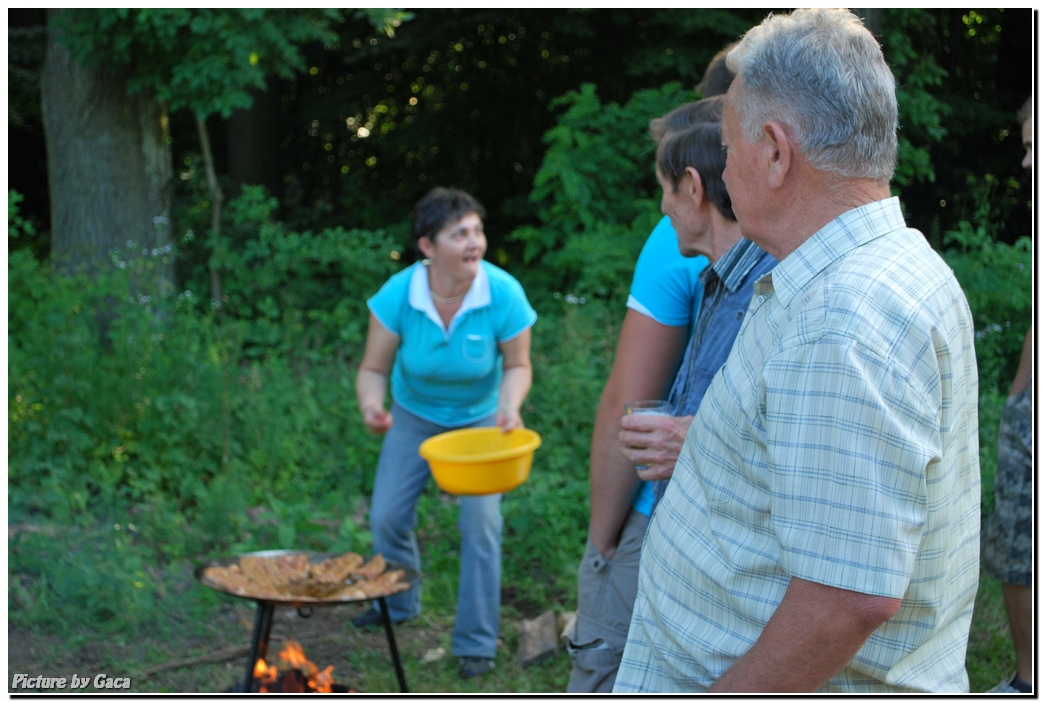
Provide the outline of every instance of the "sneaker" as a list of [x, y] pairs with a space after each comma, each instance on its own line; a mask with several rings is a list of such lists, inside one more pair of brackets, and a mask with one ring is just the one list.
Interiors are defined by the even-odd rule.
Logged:
[[1032, 686], [1020, 680], [1016, 674], [1014, 674], [986, 692], [991, 693], [1032, 694]]
[[492, 658], [472, 657], [464, 657], [460, 657], [460, 675], [463, 679], [467, 679], [486, 674], [494, 668], [494, 662]]
[[357, 616], [352, 619], [352, 624], [359, 629], [374, 629], [382, 627], [383, 624], [382, 615], [376, 608], [370, 607]]

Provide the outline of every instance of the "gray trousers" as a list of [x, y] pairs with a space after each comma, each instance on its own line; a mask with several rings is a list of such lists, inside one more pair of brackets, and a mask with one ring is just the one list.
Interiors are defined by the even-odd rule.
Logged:
[[572, 662], [572, 670], [567, 689], [567, 693], [610, 693], [620, 664], [636, 597], [641, 549], [649, 520], [646, 516], [634, 510], [630, 510], [613, 558], [609, 561], [600, 554], [589, 539], [578, 573], [578, 607], [574, 635], [567, 646]]

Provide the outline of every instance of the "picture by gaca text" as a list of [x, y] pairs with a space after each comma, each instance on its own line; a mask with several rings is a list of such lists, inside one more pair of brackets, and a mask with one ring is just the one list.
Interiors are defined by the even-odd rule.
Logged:
[[86, 689], [91, 686], [96, 689], [122, 689], [129, 690], [131, 686], [130, 678], [111, 677], [104, 674], [98, 674], [93, 677], [74, 674], [71, 676], [51, 677], [39, 675], [34, 677], [23, 673], [14, 673], [10, 685], [12, 690]]

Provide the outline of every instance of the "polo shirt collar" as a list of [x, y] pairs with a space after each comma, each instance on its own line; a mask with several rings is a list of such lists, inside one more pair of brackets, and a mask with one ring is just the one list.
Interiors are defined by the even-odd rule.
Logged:
[[[436, 309], [430, 291], [428, 269], [426, 263], [417, 263], [410, 281], [409, 294], [409, 304], [414, 308], [425, 313], [430, 319], [443, 328], [443, 323]], [[463, 299], [460, 308], [454, 316], [450, 328], [445, 331], [450, 332], [455, 323], [469, 310], [490, 305], [490, 286], [483, 260], [475, 278]]]

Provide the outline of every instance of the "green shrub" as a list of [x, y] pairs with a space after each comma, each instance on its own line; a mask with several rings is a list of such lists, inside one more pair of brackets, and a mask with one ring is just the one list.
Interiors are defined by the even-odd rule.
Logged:
[[978, 194], [976, 215], [973, 222], [961, 221], [956, 229], [946, 233], [944, 257], [953, 270], [967, 297], [973, 314], [976, 337], [976, 348], [981, 388], [999, 388], [1004, 391], [1014, 376], [1018, 366], [1026, 332], [1033, 317], [1032, 268], [1032, 240], [1024, 235], [1013, 246], [996, 240], [995, 231], [1001, 227], [992, 220], [998, 214], [991, 210], [991, 195], [998, 183], [991, 175], [982, 179], [970, 182], [970, 188]]
[[157, 596], [161, 583], [148, 568], [147, 554], [135, 546], [134, 526], [128, 522], [109, 521], [99, 528], [86, 530], [47, 530], [20, 533], [10, 545], [9, 580], [18, 584], [9, 590], [9, 609], [14, 620], [35, 625], [47, 624], [61, 631], [86, 625], [99, 632], [138, 632], [161, 624], [165, 618], [157, 604]]
[[[240, 196], [230, 201], [226, 210], [221, 249], [214, 254], [214, 261], [221, 273], [223, 299], [221, 307], [222, 316], [245, 322], [241, 350], [247, 358], [261, 358], [276, 350], [298, 362], [320, 362], [331, 355], [340, 361], [358, 357], [367, 327], [368, 314], [365, 302], [400, 265], [401, 256], [392, 237], [382, 231], [347, 230], [342, 228], [325, 229], [317, 233], [294, 231], [274, 217], [279, 202], [265, 195], [261, 186], [245, 186]], [[194, 280], [189, 285], [208, 290], [208, 281]]]
[[555, 127], [544, 135], [547, 151], [536, 177], [530, 199], [537, 207], [539, 223], [516, 229], [510, 239], [523, 243], [523, 257], [535, 290], [617, 299], [627, 292], [637, 256], [648, 234], [661, 216], [658, 210], [659, 191], [654, 174], [654, 143], [648, 132], [650, 120], [695, 97], [696, 93], [672, 82], [664, 87], [638, 91], [623, 105], [601, 102], [594, 85], [588, 84], [553, 101], [552, 108], [566, 108]]

